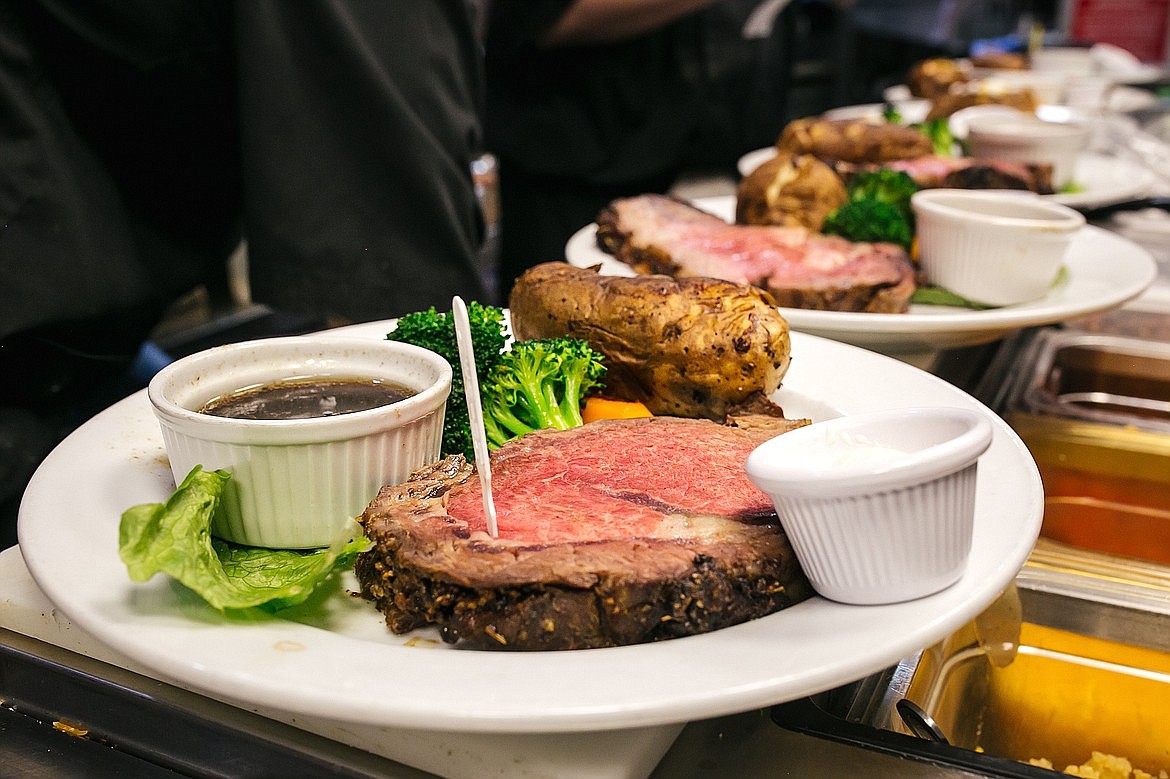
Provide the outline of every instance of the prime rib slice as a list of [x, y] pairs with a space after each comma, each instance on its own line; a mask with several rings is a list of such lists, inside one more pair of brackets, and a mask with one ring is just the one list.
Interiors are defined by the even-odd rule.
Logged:
[[579, 649], [634, 644], [708, 632], [771, 613], [805, 599], [811, 592], [768, 498], [750, 483], [742, 467], [749, 451], [778, 430], [735, 428], [707, 420], [659, 417], [591, 423], [568, 431], [541, 431], [513, 440], [492, 454], [494, 498], [498, 516], [498, 538], [487, 535], [478, 477], [460, 455], [419, 470], [404, 484], [383, 488], [361, 518], [371, 545], [355, 563], [362, 596], [374, 602], [392, 631], [401, 633], [429, 625], [438, 626], [444, 641], [475, 649], [546, 650]]
[[784, 307], [826, 310], [900, 313], [908, 310], [910, 297], [916, 288], [915, 270], [904, 250], [892, 244], [851, 242], [839, 237], [814, 234], [803, 228], [729, 224], [718, 217], [670, 196], [647, 194], [613, 201], [598, 215], [597, 245], [640, 273], [661, 273], [676, 276], [703, 276], [764, 287]]
[[1026, 163], [1004, 160], [963, 157], [924, 156], [913, 159], [898, 160], [875, 164], [857, 165], [838, 163], [834, 168], [842, 178], [847, 180], [860, 170], [873, 170], [884, 167], [902, 171], [908, 174], [920, 188], [1007, 189], [1032, 191], [1038, 194], [1053, 194], [1052, 164], [1046, 163]]

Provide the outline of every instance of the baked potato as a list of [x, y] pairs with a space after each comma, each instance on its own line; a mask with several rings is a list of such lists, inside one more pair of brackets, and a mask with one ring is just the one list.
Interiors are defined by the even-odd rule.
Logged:
[[1026, 87], [1013, 89], [989, 89], [982, 86], [975, 87], [951, 92], [941, 95], [934, 100], [926, 118], [930, 120], [950, 117], [954, 113], [962, 109], [978, 105], [1002, 105], [1014, 108], [1024, 113], [1031, 114], [1038, 108], [1039, 102], [1032, 90]]
[[657, 274], [631, 277], [601, 275], [597, 269], [580, 269], [559, 261], [531, 267], [516, 280], [509, 301], [512, 333], [519, 340], [564, 336], [582, 338], [606, 356], [605, 393], [621, 399], [641, 401], [653, 414], [724, 420], [729, 412], [761, 395], [769, 395], [778, 388], [790, 362], [789, 328], [768, 293], [752, 286], [705, 278], [673, 278]]
[[818, 233], [827, 215], [842, 206], [849, 199], [843, 180], [829, 165], [810, 155], [779, 155], [762, 164], [742, 179], [737, 188], [736, 220], [739, 224], [794, 226], [803, 227]]
[[912, 96], [919, 98], [934, 99], [950, 91], [955, 85], [967, 83], [972, 77], [969, 67], [955, 59], [938, 57], [925, 59], [912, 65], [907, 73], [906, 82]]
[[925, 134], [911, 127], [892, 123], [850, 119], [836, 120], [810, 117], [794, 120], [787, 124], [776, 144], [778, 151], [790, 155], [809, 154], [827, 162], [874, 163], [915, 158], [932, 154], [933, 148], [931, 141]]

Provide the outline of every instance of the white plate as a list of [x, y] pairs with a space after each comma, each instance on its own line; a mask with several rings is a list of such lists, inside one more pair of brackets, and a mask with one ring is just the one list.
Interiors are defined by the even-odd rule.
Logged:
[[[1079, 155], [1073, 180], [1079, 187], [1079, 191], [1043, 196], [1061, 203], [1077, 207], [1103, 205], [1145, 195], [1155, 183], [1155, 177], [1151, 170], [1126, 159], [1086, 152]], [[777, 152], [773, 146], [750, 151], [739, 158], [737, 168], [741, 176], [747, 176], [763, 163], [776, 156]]]
[[[974, 399], [936, 377], [880, 355], [798, 333], [793, 335], [793, 365], [776, 397], [790, 415], [826, 418], [839, 414], [917, 405], [972, 407], [992, 417], [995, 439], [980, 464], [973, 546], [968, 570], [954, 586], [923, 599], [887, 606], [846, 606], [816, 597], [773, 615], [709, 634], [644, 645], [586, 651], [518, 653], [457, 650], [438, 643], [430, 630], [408, 637], [391, 635], [372, 605], [337, 592], [318, 608], [258, 621], [231, 621], [163, 576], [139, 585], [130, 581], [116, 551], [120, 512], [135, 504], [162, 501], [173, 488], [159, 433], [143, 392], [132, 395], [87, 422], [52, 452], [33, 477], [22, 503], [19, 527], [21, 550], [38, 585], [69, 619], [129, 658], [189, 688], [244, 705], [367, 724], [444, 731], [538, 733], [593, 731], [677, 723], [758, 708], [838, 686], [889, 666], [956, 629], [982, 610], [1016, 576], [1038, 536], [1044, 501], [1038, 471], [1025, 446], [1006, 424]], [[376, 322], [362, 331], [379, 338], [390, 325]]]
[[[1124, 113], [1152, 108], [1158, 104], [1159, 98], [1152, 91], [1126, 86], [1122, 84], [1112, 84], [1106, 95], [1107, 103], [1103, 106], [1095, 105], [1094, 108], [1116, 113]], [[895, 103], [912, 100], [909, 88], [905, 85], [894, 85], [883, 90], [883, 99]], [[1130, 83], [1139, 83], [1137, 80]]]
[[855, 120], [859, 119], [874, 122], [884, 121], [887, 105], [893, 105], [901, 115], [903, 122], [907, 124], [916, 124], [925, 121], [930, 109], [930, 101], [925, 99], [917, 99], [912, 98], [888, 103], [875, 103], [845, 106], [827, 110], [822, 113], [821, 117], [828, 120]]
[[1073, 179], [1080, 191], [1049, 196], [1058, 202], [1075, 207], [1089, 207], [1119, 202], [1149, 194], [1156, 181], [1154, 174], [1149, 168], [1127, 159], [1083, 152], [1078, 158]]
[[737, 164], [737, 169], [741, 177], [746, 177], [764, 163], [774, 158], [778, 152], [776, 147], [765, 147], [747, 152], [738, 159]]
[[[907, 314], [887, 314], [840, 312], [785, 308], [779, 309], [792, 329], [891, 354], [921, 353], [991, 342], [1021, 328], [1055, 323], [1114, 308], [1141, 294], [1157, 278], [1157, 264], [1149, 251], [1111, 232], [1089, 226], [1074, 238], [1065, 261], [1066, 277], [1042, 300], [1000, 308], [981, 310], [915, 304]], [[576, 267], [602, 266], [602, 272], [612, 275], [635, 275], [632, 270], [596, 245], [596, 225], [589, 225], [576, 232], [566, 245], [566, 260]], [[734, 195], [697, 199], [693, 204], [730, 221], [734, 214]]]

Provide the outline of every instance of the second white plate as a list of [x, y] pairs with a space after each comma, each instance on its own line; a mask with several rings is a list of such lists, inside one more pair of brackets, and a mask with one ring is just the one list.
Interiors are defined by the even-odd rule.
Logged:
[[[1113, 233], [1094, 227], [1087, 227], [1075, 237], [1065, 260], [1066, 274], [1042, 300], [988, 310], [916, 305], [906, 314], [857, 313], [780, 308], [790, 328], [890, 354], [919, 353], [991, 342], [1021, 328], [1062, 322], [1119, 306], [1143, 293], [1157, 277], [1157, 264], [1149, 252], [1136, 244]], [[565, 247], [566, 261], [580, 268], [601, 265], [603, 273], [614, 275], [634, 275], [633, 270], [596, 246], [596, 225], [586, 226], [573, 235]], [[695, 205], [730, 221], [734, 213], [734, 195], [697, 199]]]
[[[1043, 196], [1064, 204], [1077, 207], [1109, 204], [1145, 195], [1155, 183], [1155, 177], [1149, 169], [1127, 159], [1085, 152], [1078, 158], [1074, 180], [1078, 186], [1078, 191]], [[738, 160], [737, 167], [741, 176], [746, 176], [777, 153], [773, 146], [747, 152]]]

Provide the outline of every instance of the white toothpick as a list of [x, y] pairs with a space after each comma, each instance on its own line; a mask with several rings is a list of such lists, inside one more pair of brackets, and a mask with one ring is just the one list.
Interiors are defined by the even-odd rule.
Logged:
[[454, 296], [452, 306], [467, 406], [472, 436], [476, 470], [479, 476], [483, 498], [483, 504], [489, 535], [494, 538], [498, 536], [497, 519], [492, 492], [490, 463], [471, 334], [466, 305], [460, 296]]

